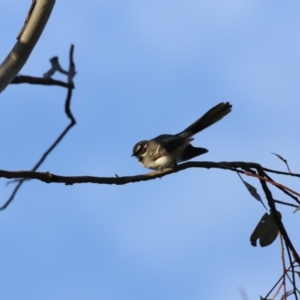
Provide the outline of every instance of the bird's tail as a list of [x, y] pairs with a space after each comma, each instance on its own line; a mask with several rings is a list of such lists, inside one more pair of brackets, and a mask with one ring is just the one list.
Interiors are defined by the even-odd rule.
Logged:
[[231, 112], [232, 105], [228, 102], [222, 102], [212, 108], [208, 111], [201, 117], [191, 125], [181, 132], [176, 135], [178, 135], [184, 137], [188, 137], [192, 136], [208, 127], [222, 119], [226, 115]]

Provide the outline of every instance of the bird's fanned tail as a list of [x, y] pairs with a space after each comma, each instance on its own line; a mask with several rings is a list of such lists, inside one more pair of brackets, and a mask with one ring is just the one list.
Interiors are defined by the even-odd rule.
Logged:
[[208, 111], [201, 117], [191, 125], [181, 132], [177, 134], [177, 136], [188, 137], [192, 136], [208, 127], [222, 119], [226, 115], [231, 112], [232, 105], [228, 102], [222, 102], [212, 108]]

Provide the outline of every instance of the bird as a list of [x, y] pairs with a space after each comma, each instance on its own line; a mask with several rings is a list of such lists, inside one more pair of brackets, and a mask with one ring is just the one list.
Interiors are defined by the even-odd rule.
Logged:
[[232, 105], [228, 102], [221, 102], [209, 110], [202, 116], [192, 124], [179, 133], [173, 135], [171, 134], [162, 134], [150, 140], [143, 140], [135, 144], [132, 152], [132, 156], [137, 158], [139, 162], [143, 167], [157, 171], [162, 171], [167, 168], [173, 168], [179, 163], [186, 161], [208, 152], [207, 148], [195, 147], [190, 143], [193, 139], [192, 137], [199, 132], [219, 121], [232, 111]]

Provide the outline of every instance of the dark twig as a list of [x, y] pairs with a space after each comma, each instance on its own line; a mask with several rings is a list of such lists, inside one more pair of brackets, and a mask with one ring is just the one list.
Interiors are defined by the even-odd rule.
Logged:
[[[45, 160], [48, 156], [60, 142], [74, 125], [77, 123], [71, 111], [70, 107], [72, 95], [73, 87], [74, 89], [73, 79], [76, 73], [74, 61], [73, 57], [74, 49], [74, 45], [71, 45], [69, 56], [69, 62], [68, 83], [66, 84], [67, 90], [68, 88], [65, 104], [65, 113], [70, 122], [60, 135], [43, 155], [30, 172], [35, 172]], [[18, 182], [11, 195], [8, 199], [0, 208], [1, 211], [6, 208], [11, 202], [14, 198], [17, 192], [21, 186], [27, 178], [21, 178]], [[47, 77], [46, 80], [50, 80]], [[51, 69], [53, 69], [53, 64]]]
[[284, 273], [273, 286], [268, 293], [268, 294], [262, 299], [267, 300], [269, 296], [273, 291], [276, 287], [282, 280], [285, 275]]
[[[284, 253], [284, 249], [283, 236], [280, 234], [279, 234], [281, 249], [282, 266], [283, 270], [283, 279], [282, 283], [284, 291], [284, 295], [286, 295], [286, 272], [287, 274], [285, 259]], [[291, 260], [290, 263], [292, 264]]]
[[282, 175], [286, 175], [296, 177], [300, 177], [300, 174], [287, 172], [279, 171], [267, 168], [264, 167], [263, 169], [264, 171], [273, 173]]
[[[50, 78], [40, 77], [36, 77], [21, 75], [16, 76], [11, 83], [12, 84], [18, 84], [25, 83], [39, 85], [49, 85], [60, 86], [65, 88], [69, 88], [70, 87], [69, 83], [64, 82], [59, 80], [57, 80]], [[71, 87], [74, 88], [73, 84]]]
[[48, 172], [22, 171], [10, 171], [0, 170], [0, 177], [11, 179], [21, 178], [22, 179], [36, 179], [48, 183], [61, 183], [69, 185], [83, 183], [108, 184], [124, 185], [125, 184], [156, 179], [157, 178], [161, 178], [170, 174], [174, 173], [190, 168], [208, 168], [206, 169], [214, 168], [228, 170], [235, 172], [237, 172], [236, 168], [247, 165], [256, 166], [260, 166], [254, 163], [234, 162], [193, 162], [190, 161], [179, 165], [174, 168], [169, 168], [162, 171], [156, 171], [145, 174], [133, 176], [104, 177], [84, 176], [64, 176], [52, 174]]
[[291, 203], [289, 203], [282, 201], [274, 199], [274, 202], [280, 204], [293, 207], [296, 208], [300, 207], [299, 206]]
[[[290, 249], [295, 259], [299, 264], [300, 262], [300, 257], [291, 241], [283, 224], [279, 216], [278, 217], [276, 206], [270, 190], [267, 185], [267, 181], [260, 178], [259, 179], [267, 199], [268, 203], [269, 206], [274, 218], [280, 232], [284, 238], [286, 246], [286, 247]], [[264, 177], [265, 174], [262, 167], [260, 165], [257, 169], [258, 173], [260, 177]]]
[[[300, 202], [298, 198], [294, 195], [291, 193], [286, 189], [283, 186], [279, 185], [274, 185], [274, 186], [287, 195], [293, 199], [299, 204], [300, 204]], [[269, 181], [270, 180], [274, 182], [274, 181], [269, 175], [265, 173], [266, 179], [267, 177]]]
[[0, 170], [0, 177], [12, 179], [20, 178], [25, 179], [36, 179], [48, 183], [61, 183], [69, 185], [83, 183], [108, 184], [124, 185], [125, 184], [156, 179], [157, 178], [162, 178], [168, 175], [191, 168], [204, 168], [209, 169], [214, 168], [232, 171], [233, 172], [240, 172], [244, 174], [246, 173], [238, 168], [262, 168], [259, 164], [255, 163], [239, 162], [208, 162], [202, 161], [198, 162], [194, 161], [190, 161], [185, 163], [180, 164], [173, 168], [164, 169], [163, 171], [155, 171], [145, 174], [133, 176], [121, 176], [105, 177], [83, 176], [64, 176], [52, 174], [48, 172], [20, 171], [10, 171]]
[[292, 271], [292, 281], [291, 281], [293, 288], [293, 292], [295, 295], [295, 299], [298, 299], [297, 293], [296, 280], [295, 275], [294, 262], [296, 261], [292, 260], [292, 259], [290, 251], [290, 249], [287, 249], [288, 256], [289, 258], [290, 264]]

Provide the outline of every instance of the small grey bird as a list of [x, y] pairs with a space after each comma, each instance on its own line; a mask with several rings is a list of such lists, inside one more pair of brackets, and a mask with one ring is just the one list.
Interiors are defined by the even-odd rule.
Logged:
[[222, 102], [209, 110], [201, 117], [191, 125], [181, 132], [175, 135], [165, 134], [160, 135], [150, 140], [144, 140], [137, 143], [133, 148], [133, 152], [132, 156], [135, 156], [139, 161], [141, 165], [147, 168], [155, 170], [161, 170], [175, 166], [179, 163], [189, 160], [209, 151], [205, 148], [195, 147], [189, 143], [193, 140], [192, 136], [222, 119], [226, 115], [231, 112], [232, 105], [228, 102]]

